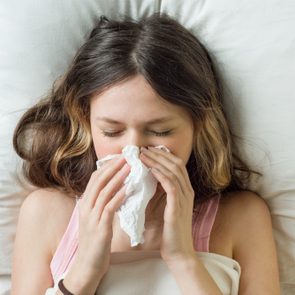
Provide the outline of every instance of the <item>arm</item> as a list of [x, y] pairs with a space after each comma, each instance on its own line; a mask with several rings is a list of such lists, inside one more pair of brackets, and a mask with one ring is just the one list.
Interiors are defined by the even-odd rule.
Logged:
[[[76, 295], [91, 295], [95, 294], [97, 288], [102, 278], [103, 277], [99, 277], [91, 275], [87, 275], [85, 272], [81, 271], [80, 263], [75, 261], [74, 262], [71, 268], [65, 277], [63, 281], [63, 284], [67, 290]], [[63, 293], [59, 290], [54, 294], [57, 295], [63, 295]]]
[[169, 269], [175, 278], [178, 285], [183, 294], [188, 295], [192, 295], [197, 293], [200, 295], [223, 295], [218, 287], [200, 260], [196, 257], [192, 237], [192, 217], [194, 198], [195, 194], [191, 186], [188, 174], [183, 161], [175, 155], [150, 147], [149, 150], [142, 148], [141, 159], [147, 166], [152, 168], [151, 171], [160, 183], [163, 189], [167, 193], [166, 200], [166, 204], [163, 218], [164, 220], [160, 252], [163, 259], [166, 263]]
[[175, 278], [180, 289], [182, 294], [189, 295], [195, 295], [197, 290], [197, 294], [202, 295], [222, 295], [220, 290], [206, 269], [196, 255], [190, 257], [184, 258], [172, 264], [168, 265], [168, 267], [172, 273]]
[[30, 194], [24, 201], [21, 207], [19, 215], [15, 241], [14, 244], [12, 272], [12, 288], [11, 295], [26, 294], [44, 294], [47, 286], [51, 286], [53, 283], [51, 276], [49, 267], [50, 259], [50, 255], [47, 234], [48, 230], [46, 222], [47, 216], [45, 208], [46, 202], [38, 192], [38, 191]]
[[[125, 191], [126, 187], [123, 182], [130, 171], [124, 157], [111, 160], [98, 171], [93, 172], [85, 190], [83, 199], [79, 205], [79, 236], [78, 247], [75, 260], [64, 281], [65, 286], [68, 290], [76, 295], [86, 295], [94, 293], [102, 277], [107, 271], [109, 266], [111, 242], [113, 234], [112, 225], [115, 213], [121, 205], [125, 198]], [[44, 294], [53, 284], [50, 268], [51, 259], [55, 248], [54, 240], [58, 240], [56, 232], [62, 223], [64, 230], [70, 219], [74, 204], [73, 199], [63, 196], [57, 192], [42, 190], [38, 190], [29, 195], [23, 204], [20, 213], [15, 244], [13, 263], [12, 290], [12, 295], [23, 294]]]
[[[53, 228], [54, 224], [52, 221], [56, 221], [55, 226], [60, 226], [56, 220], [59, 220], [58, 215], [57, 207], [63, 206], [63, 208], [68, 205], [56, 200], [62, 196], [55, 197], [54, 193], [43, 190], [37, 190], [29, 195], [25, 200], [22, 205], [19, 216], [14, 247], [12, 273], [12, 288], [11, 295], [28, 294], [35, 295], [45, 294], [46, 289], [53, 286], [53, 282], [50, 267], [50, 263], [52, 256], [50, 249], [52, 245]], [[93, 287], [97, 282], [90, 284], [88, 279], [84, 281], [82, 276], [77, 274], [76, 268], [72, 267], [65, 279], [65, 286], [73, 287], [73, 291], [77, 292], [75, 294], [94, 294]], [[50, 218], [50, 212], [55, 212], [55, 218]], [[69, 220], [71, 210], [68, 210], [68, 218]], [[62, 294], [60, 291], [56, 294]]]
[[233, 235], [233, 258], [240, 263], [242, 270], [240, 282], [239, 295], [250, 295], [254, 294], [269, 295], [280, 295], [279, 275], [276, 249], [272, 231], [271, 217], [268, 206], [263, 199], [252, 193], [244, 192], [241, 196], [235, 197], [229, 209], [235, 213], [231, 217], [235, 225]]
[[[226, 203], [222, 209], [222, 219], [225, 218], [225, 223], [228, 227], [225, 232], [230, 232], [233, 246], [232, 245], [233, 258], [239, 262], [242, 270], [240, 280], [239, 295], [250, 295], [254, 294], [269, 295], [280, 295], [279, 276], [276, 248], [272, 232], [271, 216], [267, 205], [263, 199], [252, 193], [248, 192], [236, 192], [227, 198]], [[200, 290], [200, 294], [221, 294], [217, 286], [201, 263], [195, 256], [190, 259], [183, 259], [174, 264], [169, 267], [180, 287], [183, 294], [195, 294], [195, 290]]]
[[[141, 159], [151, 170], [167, 194], [164, 215], [164, 222], [161, 246], [161, 255], [178, 282], [183, 294], [192, 294], [198, 290], [202, 294], [220, 294], [220, 291], [208, 273], [196, 258], [192, 259], [194, 254], [191, 225], [192, 221], [192, 211], [194, 195], [183, 161], [172, 154], [151, 148], [147, 150], [142, 148]], [[272, 230], [270, 214], [266, 203], [255, 194], [248, 192], [234, 192], [226, 198], [221, 218], [224, 222], [224, 232], [228, 232], [232, 243], [229, 254], [240, 263], [242, 270], [239, 295], [265, 294], [270, 295], [279, 295], [279, 279], [276, 253]], [[188, 270], [189, 276], [184, 276], [184, 270]]]

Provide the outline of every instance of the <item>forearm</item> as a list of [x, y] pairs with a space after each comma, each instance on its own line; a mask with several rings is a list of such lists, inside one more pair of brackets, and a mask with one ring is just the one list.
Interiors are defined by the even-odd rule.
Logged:
[[[69, 271], [66, 275], [63, 281], [63, 283], [67, 290], [76, 295], [94, 295], [103, 276], [102, 274], [88, 274], [84, 271], [81, 269], [79, 269], [79, 265], [78, 265], [74, 263], [70, 270]], [[61, 295], [63, 294], [59, 289], [55, 295]]]
[[[73, 277], [67, 277], [63, 280], [63, 284], [68, 291], [76, 295], [94, 295], [97, 288], [98, 283], [87, 282], [80, 280], [82, 281], [78, 281]], [[63, 293], [58, 289], [55, 295], [63, 295]]]
[[188, 257], [172, 263], [167, 263], [168, 267], [173, 275], [182, 293], [186, 295], [195, 295], [197, 291], [198, 295], [222, 295], [220, 290], [206, 269], [197, 256], [193, 257]]

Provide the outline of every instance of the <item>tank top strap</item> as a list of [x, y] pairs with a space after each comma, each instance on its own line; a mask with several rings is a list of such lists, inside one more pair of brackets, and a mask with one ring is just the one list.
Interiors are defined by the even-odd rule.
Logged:
[[193, 219], [193, 235], [194, 247], [196, 251], [203, 252], [209, 252], [209, 244], [210, 236], [219, 206], [220, 196], [218, 195], [200, 204], [197, 210], [194, 214]]
[[78, 207], [79, 199], [80, 198], [76, 197], [76, 204], [73, 211], [69, 222], [65, 232], [61, 239], [50, 263], [50, 267], [54, 282], [65, 272], [67, 271], [74, 260], [73, 258], [76, 252], [78, 245], [78, 241], [79, 219], [79, 212]]

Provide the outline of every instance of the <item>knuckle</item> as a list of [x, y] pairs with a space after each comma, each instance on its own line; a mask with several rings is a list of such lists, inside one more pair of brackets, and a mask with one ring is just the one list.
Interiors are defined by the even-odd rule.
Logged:
[[[112, 187], [109, 187], [108, 185], [106, 186], [100, 190], [99, 197], [105, 198], [111, 195], [113, 191]], [[111, 182], [110, 183], [111, 185]]]
[[163, 176], [163, 183], [168, 184], [170, 183], [170, 181], [167, 176]]
[[104, 214], [109, 217], [113, 214], [113, 209], [111, 205], [109, 204], [107, 204], [104, 209]]
[[175, 174], [171, 173], [170, 174], [170, 178], [173, 183], [175, 183], [177, 180], [177, 178]]
[[183, 159], [179, 158], [177, 158], [176, 161], [175, 160], [177, 166], [181, 166], [185, 164], [184, 163]]
[[108, 192], [107, 187], [105, 187], [100, 190], [98, 198], [101, 198], [107, 195]]
[[177, 163], [173, 163], [172, 165], [172, 169], [175, 171], [179, 169], [179, 165]]
[[175, 185], [171, 185], [171, 188], [170, 189], [172, 193], [174, 193], [178, 190], [177, 189]]
[[112, 237], [112, 233], [111, 230], [110, 230], [108, 225], [105, 225], [101, 227], [99, 231], [99, 234], [102, 240], [110, 239]]
[[175, 174], [171, 172], [166, 173], [169, 175], [165, 176], [167, 180], [171, 182], [171, 183], [175, 183], [177, 180], [177, 178]]

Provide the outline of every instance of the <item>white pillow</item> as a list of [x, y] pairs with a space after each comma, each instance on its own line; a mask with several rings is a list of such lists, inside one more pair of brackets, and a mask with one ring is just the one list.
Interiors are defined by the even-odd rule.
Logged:
[[258, 191], [267, 201], [272, 212], [275, 237], [278, 245], [282, 288], [284, 295], [295, 294], [295, 203], [293, 199], [295, 187], [295, 157], [293, 153], [295, 146], [295, 133], [292, 128], [295, 124], [293, 112], [295, 105], [293, 82], [291, 78], [295, 77], [295, 48], [293, 28], [295, 27], [295, 2], [291, 0], [280, 2], [273, 0], [256, 1], [214, 0], [189, 0], [185, 1], [169, 0], [156, 1], [150, 0], [141, 1], [63, 0], [39, 1], [25, 0], [23, 1], [0, 1], [0, 8], [0, 96], [1, 100], [0, 115], [0, 246], [0, 295], [9, 294], [12, 250], [18, 211], [24, 197], [32, 187], [23, 190], [16, 182], [20, 162], [12, 148], [12, 133], [18, 119], [25, 109], [49, 90], [54, 80], [64, 72], [77, 50], [81, 46], [97, 19], [102, 14], [111, 17], [126, 14], [136, 18], [161, 10], [169, 13], [197, 35], [215, 56], [227, 87], [226, 109], [234, 131], [245, 139], [241, 144], [246, 160], [253, 168], [261, 171], [264, 175], [259, 182], [253, 182], [252, 188]]
[[115, 17], [119, 14], [125, 14], [135, 17], [154, 13], [159, 7], [161, 2], [149, 0], [144, 1], [96, 0], [57, 0], [45, 1], [26, 0], [22, 1], [0, 1], [0, 103], [0, 219], [0, 295], [9, 294], [10, 286], [11, 264], [13, 245], [19, 208], [24, 198], [33, 188], [29, 186], [24, 189], [17, 183], [17, 178], [21, 164], [20, 160], [13, 151], [12, 142], [12, 134], [18, 120], [27, 107], [35, 102], [50, 89], [53, 82], [59, 75], [63, 74], [78, 49], [86, 39], [92, 28], [100, 15], [104, 14], [110, 17]]
[[263, 177], [257, 182], [253, 182], [252, 188], [260, 193], [268, 202], [272, 214], [274, 233], [278, 247], [282, 292], [286, 294], [295, 294], [295, 141], [295, 118], [294, 114], [295, 104], [294, 80], [295, 74], [295, 44], [294, 39], [295, 17], [295, 2], [291, 0], [280, 2], [275, 0], [255, 1], [218, 0], [196, 1], [186, 1], [185, 5], [179, 1], [163, 0], [161, 6], [161, 10], [177, 17], [182, 24], [196, 33], [217, 59], [228, 89], [225, 103], [227, 114], [234, 132], [245, 140], [241, 142], [242, 151], [249, 165], [263, 173]]

